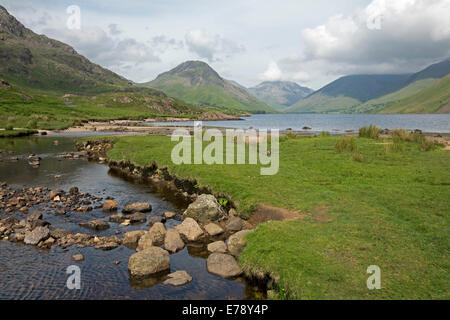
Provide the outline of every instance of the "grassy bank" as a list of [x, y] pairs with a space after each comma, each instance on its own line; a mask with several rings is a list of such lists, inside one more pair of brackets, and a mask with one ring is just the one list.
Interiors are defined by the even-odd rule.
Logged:
[[[170, 158], [172, 146], [176, 144], [167, 137], [158, 136], [116, 137], [116, 142], [108, 157], [116, 160], [127, 159], [143, 166], [154, 160], [160, 165], [168, 165], [170, 171], [184, 177], [196, 177], [200, 185], [210, 185], [214, 191], [227, 193], [238, 203], [240, 215], [248, 215], [260, 203], [299, 211], [305, 215], [301, 220], [286, 222], [272, 222], [261, 225], [248, 238], [248, 245], [239, 261], [248, 270], [255, 270], [277, 274], [288, 298], [307, 299], [406, 299], [449, 298], [450, 206], [450, 153], [438, 149], [424, 153], [416, 142], [409, 141], [397, 141], [392, 146], [391, 141], [356, 138], [350, 142], [351, 148], [340, 148], [340, 137], [282, 138], [280, 145], [280, 171], [275, 176], [261, 176], [257, 165], [172, 165]], [[371, 291], [366, 288], [367, 268], [371, 265], [378, 265], [381, 269], [382, 289]]]
[[38, 133], [38, 131], [36, 130], [30, 130], [24, 129], [26, 130], [0, 130], [0, 138], [11, 138], [27, 136]]

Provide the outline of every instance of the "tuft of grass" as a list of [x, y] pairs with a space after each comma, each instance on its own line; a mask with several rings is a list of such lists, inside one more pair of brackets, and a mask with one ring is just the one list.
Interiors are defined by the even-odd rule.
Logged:
[[357, 162], [361, 162], [361, 163], [365, 161], [365, 160], [362, 154], [358, 152], [354, 152], [352, 155], [352, 159]]
[[354, 152], [356, 149], [354, 138], [348, 137], [341, 137], [335, 144], [335, 148], [336, 152], [342, 153], [345, 152]]
[[320, 137], [329, 137], [331, 136], [330, 132], [326, 131], [322, 131], [319, 136]]
[[395, 140], [406, 141], [412, 141], [411, 134], [410, 132], [404, 129], [394, 129], [392, 132], [392, 138], [395, 142]]
[[370, 139], [378, 139], [381, 132], [381, 130], [378, 126], [374, 125], [369, 125], [371, 126], [366, 126], [359, 129], [359, 137], [369, 138]]

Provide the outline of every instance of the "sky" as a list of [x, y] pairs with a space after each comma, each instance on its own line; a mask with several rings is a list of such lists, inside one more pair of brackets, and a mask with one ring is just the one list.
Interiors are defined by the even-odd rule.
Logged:
[[65, 42], [92, 61], [117, 73], [135, 82], [146, 82], [188, 60], [201, 60], [211, 65], [223, 78], [234, 80], [247, 87], [252, 87], [263, 81], [293, 81], [303, 86], [318, 89], [341, 76], [353, 74], [413, 73], [433, 63], [450, 57], [450, 0], [316, 0], [312, 1], [296, 0], [189, 0], [126, 0], [0, 0], [0, 4], [26, 26], [35, 32]]

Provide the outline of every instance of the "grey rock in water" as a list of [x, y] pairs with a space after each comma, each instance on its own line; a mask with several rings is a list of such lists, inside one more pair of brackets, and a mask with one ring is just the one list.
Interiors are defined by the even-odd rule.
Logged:
[[214, 223], [210, 223], [206, 225], [205, 224], [204, 228], [207, 233], [211, 236], [214, 236], [222, 234], [224, 231], [218, 224]]
[[137, 202], [135, 203], [129, 204], [121, 211], [125, 214], [130, 214], [138, 212], [144, 212], [142, 213], [149, 212], [152, 210], [152, 205], [148, 203], [141, 202]]
[[230, 221], [225, 227], [227, 231], [231, 231], [234, 232], [242, 230], [243, 224], [243, 222], [241, 218], [237, 217], [233, 217]]
[[95, 220], [91, 221], [78, 224], [81, 225], [79, 226], [85, 227], [90, 229], [99, 231], [108, 229], [110, 226], [108, 223], [102, 220]]
[[223, 219], [227, 215], [223, 209], [217, 201], [213, 195], [207, 194], [202, 194], [192, 203], [188, 207], [184, 212], [185, 216], [195, 219], [196, 221], [203, 222], [215, 221]]
[[35, 229], [25, 236], [24, 241], [25, 244], [36, 245], [41, 241], [46, 240], [49, 236], [50, 232], [48, 228], [46, 227], [36, 227]]
[[164, 248], [170, 252], [174, 253], [184, 248], [185, 245], [183, 241], [180, 236], [179, 232], [175, 229], [172, 228], [167, 231], [164, 242]]
[[170, 269], [170, 258], [169, 253], [165, 250], [161, 248], [157, 247], [151, 247], [136, 253], [131, 256], [129, 260], [128, 267], [131, 276], [138, 278], [145, 277], [159, 273]]
[[209, 244], [208, 244], [207, 248], [208, 252], [215, 253], [226, 253], [227, 251], [227, 246], [224, 241], [217, 241]]
[[247, 243], [245, 237], [248, 234], [252, 232], [252, 230], [244, 230], [239, 232], [238, 232], [230, 236], [227, 243], [229, 252], [236, 257], [240, 255], [244, 249]]
[[182, 235], [189, 241], [196, 241], [200, 239], [204, 234], [203, 230], [201, 228], [195, 220], [191, 218], [186, 218], [181, 224], [175, 227], [178, 232]]
[[192, 281], [192, 277], [185, 271], [177, 271], [168, 275], [168, 279], [163, 282], [164, 284], [168, 285], [177, 286], [181, 286], [186, 284]]
[[233, 256], [227, 254], [219, 253], [212, 253], [207, 260], [207, 268], [208, 272], [223, 278], [230, 278], [238, 276], [242, 274], [242, 270]]

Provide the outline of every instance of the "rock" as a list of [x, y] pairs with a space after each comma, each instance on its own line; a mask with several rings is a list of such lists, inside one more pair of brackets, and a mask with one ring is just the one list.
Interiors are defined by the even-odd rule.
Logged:
[[41, 241], [46, 240], [49, 236], [49, 229], [46, 227], [36, 227], [36, 228], [25, 236], [24, 241], [25, 244], [36, 245]]
[[184, 213], [188, 217], [195, 219], [196, 221], [203, 222], [215, 221], [220, 220], [224, 218], [226, 214], [213, 195], [207, 194], [203, 194], [198, 196], [196, 200], [188, 206]]
[[207, 268], [208, 272], [223, 278], [229, 278], [238, 276], [242, 274], [242, 270], [238, 264], [233, 256], [227, 254], [219, 253], [212, 253], [207, 260]]
[[174, 212], [165, 212], [164, 215], [165, 218], [170, 219], [174, 218], [176, 215]]
[[209, 244], [208, 243], [207, 249], [209, 252], [214, 253], [226, 253], [227, 249], [227, 246], [224, 241], [217, 241]]
[[127, 247], [133, 249], [135, 249], [136, 248], [141, 237], [147, 233], [147, 231], [143, 230], [136, 230], [138, 231], [133, 231], [127, 232], [123, 235], [123, 239], [122, 244]]
[[28, 223], [32, 223], [38, 220], [42, 219], [43, 216], [41, 212], [37, 211], [34, 211], [26, 217], [26, 222]]
[[79, 261], [83, 261], [84, 259], [84, 255], [80, 254], [74, 254], [76, 255], [72, 255], [72, 258], [73, 260], [78, 262]]
[[224, 231], [220, 226], [214, 223], [210, 223], [205, 226], [203, 227], [210, 236], [215, 236], [223, 233]]
[[112, 215], [109, 217], [109, 221], [112, 222], [117, 223], [121, 223], [126, 220], [126, 217], [122, 215]]
[[229, 216], [232, 217], [238, 216], [238, 215], [237, 211], [233, 208], [231, 208], [228, 212]]
[[164, 242], [164, 248], [170, 252], [174, 253], [184, 248], [185, 245], [179, 234], [177, 230], [173, 228], [172, 228], [167, 231]]
[[204, 235], [203, 231], [195, 220], [191, 218], [186, 218], [181, 224], [175, 227], [177, 231], [189, 241], [196, 241], [200, 239], [200, 237]]
[[132, 277], [139, 278], [146, 277], [152, 275], [157, 274], [170, 269], [170, 260], [169, 253], [165, 250], [158, 247], [151, 247], [136, 253], [131, 256], [129, 260], [128, 267], [129, 272]]
[[243, 222], [241, 218], [237, 217], [233, 217], [230, 221], [225, 227], [227, 231], [232, 231], [234, 232], [242, 230], [243, 224]]
[[145, 234], [141, 236], [138, 242], [137, 248], [136, 249], [138, 252], [153, 247], [153, 237], [148, 233], [150, 232], [146, 232]]
[[241, 254], [244, 249], [246, 245], [246, 243], [245, 236], [253, 231], [251, 230], [245, 230], [238, 232], [229, 237], [227, 245], [228, 245], [228, 249], [231, 254], [237, 257]]
[[102, 243], [95, 246], [96, 249], [100, 249], [106, 251], [112, 250], [118, 247], [120, 245], [116, 242], [111, 241], [103, 243]]
[[69, 191], [70, 195], [71, 195], [73, 196], [78, 194], [79, 192], [79, 191], [78, 187], [72, 187], [72, 189], [71, 187]]
[[129, 204], [121, 211], [125, 214], [130, 214], [138, 212], [149, 212], [153, 209], [152, 208], [151, 204], [147, 203], [131, 203], [133, 204]]
[[163, 223], [167, 222], [165, 221], [167, 220], [163, 217], [159, 216], [151, 216], [150, 218], [149, 216], [148, 222], [149, 226], [151, 226], [156, 223], [158, 222]]
[[95, 230], [99, 231], [108, 229], [110, 226], [108, 223], [102, 220], [95, 220], [91, 221], [78, 224], [80, 225], [80, 226]]
[[57, 209], [56, 211], [55, 209], [55, 215], [58, 216], [62, 216], [66, 214], [65, 210], [61, 209]]
[[106, 200], [103, 205], [103, 211], [106, 212], [112, 212], [117, 210], [118, 208], [118, 203], [116, 201], [112, 200]]
[[157, 223], [156, 223], [151, 227], [149, 231], [149, 235], [152, 239], [154, 247], [155, 246], [161, 246], [164, 242], [165, 237], [166, 233], [166, 230], [163, 224], [159, 222]]
[[130, 223], [134, 224], [135, 223], [141, 223], [146, 222], [147, 218], [145, 213], [139, 212], [135, 212], [137, 213], [132, 214], [127, 217], [130, 221]]
[[125, 220], [119, 225], [124, 226], [129, 226], [130, 224], [130, 220], [126, 220], [128, 219]]
[[181, 286], [186, 284], [192, 281], [192, 277], [185, 271], [177, 271], [168, 275], [168, 279], [163, 282], [163, 284], [175, 286]]
[[56, 196], [60, 196], [63, 192], [62, 190], [51, 190], [49, 196], [52, 201]]

